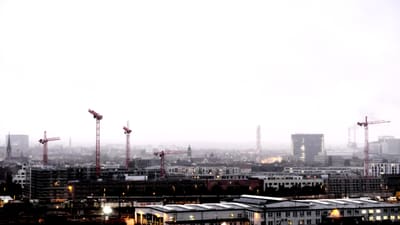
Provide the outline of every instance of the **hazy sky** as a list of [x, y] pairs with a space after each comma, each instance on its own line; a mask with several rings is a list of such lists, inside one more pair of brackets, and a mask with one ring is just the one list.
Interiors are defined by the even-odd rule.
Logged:
[[[277, 1], [206, 1], [81, 1], [0, 1], [0, 62], [1, 88], [0, 137], [10, 132], [28, 134], [33, 141], [41, 137], [45, 129], [49, 136], [59, 136], [67, 143], [70, 136], [73, 143], [95, 143], [95, 121], [87, 111], [90, 107], [104, 116], [101, 125], [102, 143], [124, 143], [125, 137], [122, 128], [129, 119], [132, 131], [132, 144], [154, 144], [165, 142], [184, 144], [203, 142], [255, 143], [257, 124], [261, 125], [263, 146], [267, 147], [277, 143], [289, 144], [291, 133], [324, 133], [327, 145], [347, 142], [347, 128], [368, 115], [373, 119], [384, 119], [393, 121], [389, 124], [371, 126], [370, 138], [375, 140], [378, 135], [392, 135], [400, 137], [400, 1]], [[362, 131], [360, 127], [358, 139], [362, 142]]]

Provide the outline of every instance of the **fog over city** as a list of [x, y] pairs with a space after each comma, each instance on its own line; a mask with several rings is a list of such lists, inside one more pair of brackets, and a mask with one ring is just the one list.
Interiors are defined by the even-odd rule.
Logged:
[[[400, 95], [398, 91], [400, 50], [400, 2], [394, 1], [172, 1], [4, 1], [0, 2], [0, 64], [2, 107], [0, 119], [0, 137], [11, 134], [28, 134], [32, 143], [41, 138], [45, 129], [50, 137], [59, 135], [63, 144], [68, 145], [70, 137], [73, 144], [95, 145], [95, 121], [88, 111], [90, 107], [104, 116], [101, 122], [101, 144], [124, 144], [125, 137], [122, 128], [129, 119], [132, 132], [132, 145], [169, 143], [187, 145], [199, 144], [219, 145], [229, 143], [247, 147], [255, 145], [257, 124], [261, 126], [263, 149], [283, 145], [290, 146], [290, 135], [296, 133], [323, 133], [326, 145], [345, 145], [347, 141], [347, 130], [367, 115], [372, 120], [390, 120], [391, 123], [370, 127], [370, 141], [382, 135], [400, 136]], [[363, 143], [362, 127], [357, 129], [357, 142]], [[0, 145], [5, 146], [5, 138], [0, 138]]]

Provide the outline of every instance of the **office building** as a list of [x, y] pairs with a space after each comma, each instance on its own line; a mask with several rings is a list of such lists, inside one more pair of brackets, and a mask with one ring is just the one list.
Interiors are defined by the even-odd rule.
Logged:
[[320, 154], [325, 154], [324, 143], [324, 138], [323, 134], [294, 134], [291, 136], [292, 140], [293, 154], [295, 158], [296, 159], [303, 162], [307, 164], [311, 164], [315, 162], [315, 156], [319, 155]]

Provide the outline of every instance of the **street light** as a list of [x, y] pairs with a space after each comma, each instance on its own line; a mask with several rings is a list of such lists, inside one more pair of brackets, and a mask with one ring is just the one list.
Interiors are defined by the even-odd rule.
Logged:
[[104, 216], [104, 224], [107, 219], [108, 221], [108, 217], [112, 212], [112, 208], [110, 206], [106, 205], [105, 206], [104, 205], [102, 209]]

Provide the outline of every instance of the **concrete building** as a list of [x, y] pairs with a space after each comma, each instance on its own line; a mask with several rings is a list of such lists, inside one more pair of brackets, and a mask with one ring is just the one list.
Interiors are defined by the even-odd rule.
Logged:
[[303, 176], [287, 175], [272, 175], [268, 176], [252, 176], [252, 178], [256, 178], [262, 180], [263, 180], [264, 183], [263, 188], [264, 186], [264, 191], [268, 188], [273, 188], [279, 190], [279, 188], [291, 188], [295, 186], [296, 187], [304, 187], [308, 186], [311, 187], [318, 186], [322, 186], [324, 183], [323, 179], [315, 177], [305, 178]]
[[370, 163], [369, 166], [369, 174], [374, 177], [380, 177], [386, 175], [396, 175], [400, 174], [400, 163]]
[[20, 184], [22, 189], [24, 189], [26, 187], [27, 181], [27, 171], [28, 169], [26, 164], [22, 164], [18, 170], [16, 174], [13, 175], [12, 180], [13, 183]]
[[344, 167], [285, 167], [283, 171], [286, 173], [292, 174], [307, 175], [320, 175], [341, 174], [362, 174], [363, 168], [364, 167], [346, 167], [342, 166]]
[[324, 138], [323, 134], [294, 134], [291, 136], [292, 140], [293, 154], [295, 158], [296, 159], [303, 162], [307, 164], [311, 164], [315, 162], [315, 158], [314, 157], [320, 154], [325, 154], [324, 143]]
[[166, 169], [168, 175], [180, 175], [191, 178], [198, 179], [247, 179], [250, 172], [248, 168], [242, 168], [238, 166], [214, 165], [209, 165], [187, 166], [176, 165], [172, 166], [168, 166]]
[[228, 225], [226, 224], [235, 225], [248, 225], [249, 221], [247, 215], [247, 210], [251, 206], [239, 203], [230, 202], [228, 203], [218, 203], [196, 204], [182, 204], [156, 205], [144, 207], [137, 207], [135, 210], [135, 218], [136, 224], [150, 224], [155, 225], [178, 224], [199, 224], [210, 225], [219, 224]]
[[345, 175], [339, 175], [335, 176], [330, 176], [326, 181], [327, 190], [328, 194], [338, 197], [354, 197], [363, 196], [390, 195], [387, 189], [386, 191], [386, 186], [383, 179], [375, 177], [350, 176]]
[[198, 224], [211, 225], [216, 224], [229, 225], [302, 225], [309, 224], [313, 225], [320, 224], [369, 224], [373, 223], [390, 224], [398, 224], [400, 221], [399, 203], [390, 203], [374, 201], [368, 198], [319, 199], [291, 200], [280, 198], [262, 196], [246, 195], [242, 195], [241, 197], [230, 202], [198, 204], [187, 204], [181, 205], [173, 204], [136, 207], [135, 212], [135, 218], [136, 224], [144, 225], [150, 224], [154, 225], [189, 224]]
[[63, 169], [50, 167], [31, 167], [30, 170], [30, 176], [29, 183], [30, 185], [28, 195], [30, 199], [38, 199], [46, 201], [53, 201], [62, 200], [66, 199], [67, 175], [67, 169]]

